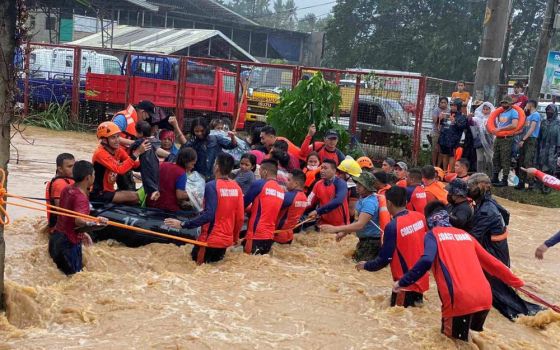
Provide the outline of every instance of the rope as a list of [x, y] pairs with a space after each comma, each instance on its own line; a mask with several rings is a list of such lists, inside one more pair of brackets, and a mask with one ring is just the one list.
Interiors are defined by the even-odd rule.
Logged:
[[[52, 214], [82, 219], [95, 222], [100, 222], [99, 218], [70, 210], [46, 203], [37, 201], [20, 196], [8, 193], [4, 186], [6, 175], [4, 170], [0, 168], [0, 225], [8, 225], [11, 221], [6, 209], [7, 204], [33, 210], [46, 211], [47, 207]], [[107, 225], [130, 230], [179, 241], [190, 244], [202, 246], [207, 246], [207, 243], [167, 234], [128, 225], [108, 220]], [[39, 208], [22, 204], [21, 203], [7, 202], [5, 198], [12, 198], [38, 205], [43, 208]]]
[[522, 289], [521, 287], [516, 289], [518, 290], [526, 295], [530, 298], [539, 303], [549, 308], [558, 313], [560, 313], [560, 307], [549, 302], [523, 288]]

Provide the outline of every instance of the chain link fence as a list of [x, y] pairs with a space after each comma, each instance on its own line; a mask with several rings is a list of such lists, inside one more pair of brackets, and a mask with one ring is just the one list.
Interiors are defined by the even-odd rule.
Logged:
[[[300, 80], [320, 71], [327, 80], [339, 86], [342, 100], [337, 118], [339, 124], [348, 130], [352, 137], [354, 155], [368, 155], [379, 164], [386, 156], [416, 164], [424, 152], [430, 152], [431, 111], [436, 107], [438, 96], [451, 97], [457, 82], [424, 77], [419, 74], [376, 70], [342, 70], [206, 58], [199, 58], [119, 50], [30, 43], [16, 56], [16, 64], [20, 71], [18, 78], [19, 93], [17, 99], [25, 116], [30, 120], [42, 120], [52, 118], [52, 114], [66, 115], [68, 122], [88, 128], [94, 128], [131, 104], [150, 99], [155, 104], [162, 115], [175, 115], [182, 123], [184, 131], [189, 133], [193, 118], [222, 119], [229, 128], [250, 130], [266, 123], [266, 113], [279, 102], [281, 91], [292, 89]], [[472, 85], [467, 83], [467, 90], [472, 90]]]

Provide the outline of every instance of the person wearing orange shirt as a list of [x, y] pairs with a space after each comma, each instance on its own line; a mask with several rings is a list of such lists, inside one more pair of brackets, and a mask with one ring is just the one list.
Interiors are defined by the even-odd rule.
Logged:
[[401, 161], [402, 162], [398, 162], [395, 166], [395, 170], [394, 172], [397, 178], [396, 185], [404, 188], [407, 187], [408, 167], [406, 163]]
[[[73, 155], [68, 153], [62, 153], [57, 156], [56, 161], [56, 172], [55, 177], [50, 180], [46, 185], [45, 197], [47, 204], [58, 206], [59, 205], [60, 197], [62, 190], [69, 185], [75, 184], [74, 183], [72, 172], [75, 163], [75, 159]], [[47, 208], [47, 218], [48, 226], [51, 230], [55, 227], [57, 220], [57, 215], [53, 214]]]
[[448, 204], [447, 197], [448, 193], [445, 189], [445, 185], [438, 180], [435, 168], [431, 165], [427, 165], [422, 168], [422, 180], [424, 185], [424, 189], [426, 193], [426, 198], [428, 203], [438, 200], [442, 202], [446, 205]]
[[380, 171], [373, 174], [374, 176], [374, 184], [376, 191], [378, 195], [384, 195], [384, 194], [387, 190], [391, 188], [391, 186], [389, 183], [389, 179], [390, 174], [388, 174], [382, 171]]
[[139, 198], [137, 192], [128, 190], [116, 191], [115, 186], [118, 175], [123, 175], [140, 165], [138, 157], [144, 153], [152, 147], [149, 141], [147, 140], [132, 152], [129, 156], [126, 150], [120, 146], [120, 139], [119, 135], [121, 131], [115, 123], [111, 122], [102, 122], [97, 129], [97, 137], [100, 143], [98, 147], [93, 154], [92, 161], [94, 168], [95, 176], [91, 198], [91, 200], [109, 203], [115, 203], [138, 204]]
[[454, 92], [453, 91], [451, 100], [460, 99], [461, 99], [463, 103], [461, 111], [465, 116], [467, 113], [467, 106], [470, 99], [470, 93], [467, 91], [465, 91], [465, 82], [463, 81], [458, 81], [457, 86], [457, 90], [459, 90]]

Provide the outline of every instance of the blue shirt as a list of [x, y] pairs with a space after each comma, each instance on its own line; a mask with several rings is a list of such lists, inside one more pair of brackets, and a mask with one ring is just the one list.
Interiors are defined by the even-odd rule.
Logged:
[[535, 111], [535, 112], [529, 115], [526, 122], [527, 124], [527, 131], [529, 128], [532, 121], [536, 122], [536, 127], [534, 131], [531, 135], [530, 137], [537, 138], [538, 138], [540, 132], [541, 118], [539, 113]]
[[508, 126], [512, 124], [512, 121], [519, 118], [518, 114], [516, 110], [512, 108], [509, 109], [509, 110], [502, 113], [498, 116], [497, 125], [498, 128], [503, 128]]
[[356, 233], [359, 238], [380, 238], [379, 221], [379, 203], [377, 198], [374, 194], [364, 198], [359, 199], [356, 205], [356, 210], [358, 214], [364, 213], [368, 214], [372, 216], [371, 220], [367, 222], [363, 229]]
[[126, 118], [123, 114], [118, 114], [118, 115], [114, 117], [113, 121], [119, 128], [122, 132], [125, 132], [127, 127], [127, 123]]

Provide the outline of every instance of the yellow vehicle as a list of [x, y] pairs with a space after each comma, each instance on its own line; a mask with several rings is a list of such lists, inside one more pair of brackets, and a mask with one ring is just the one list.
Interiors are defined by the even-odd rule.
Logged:
[[279, 102], [279, 92], [271, 89], [249, 89], [247, 96], [247, 103], [246, 122], [266, 122], [266, 113]]

